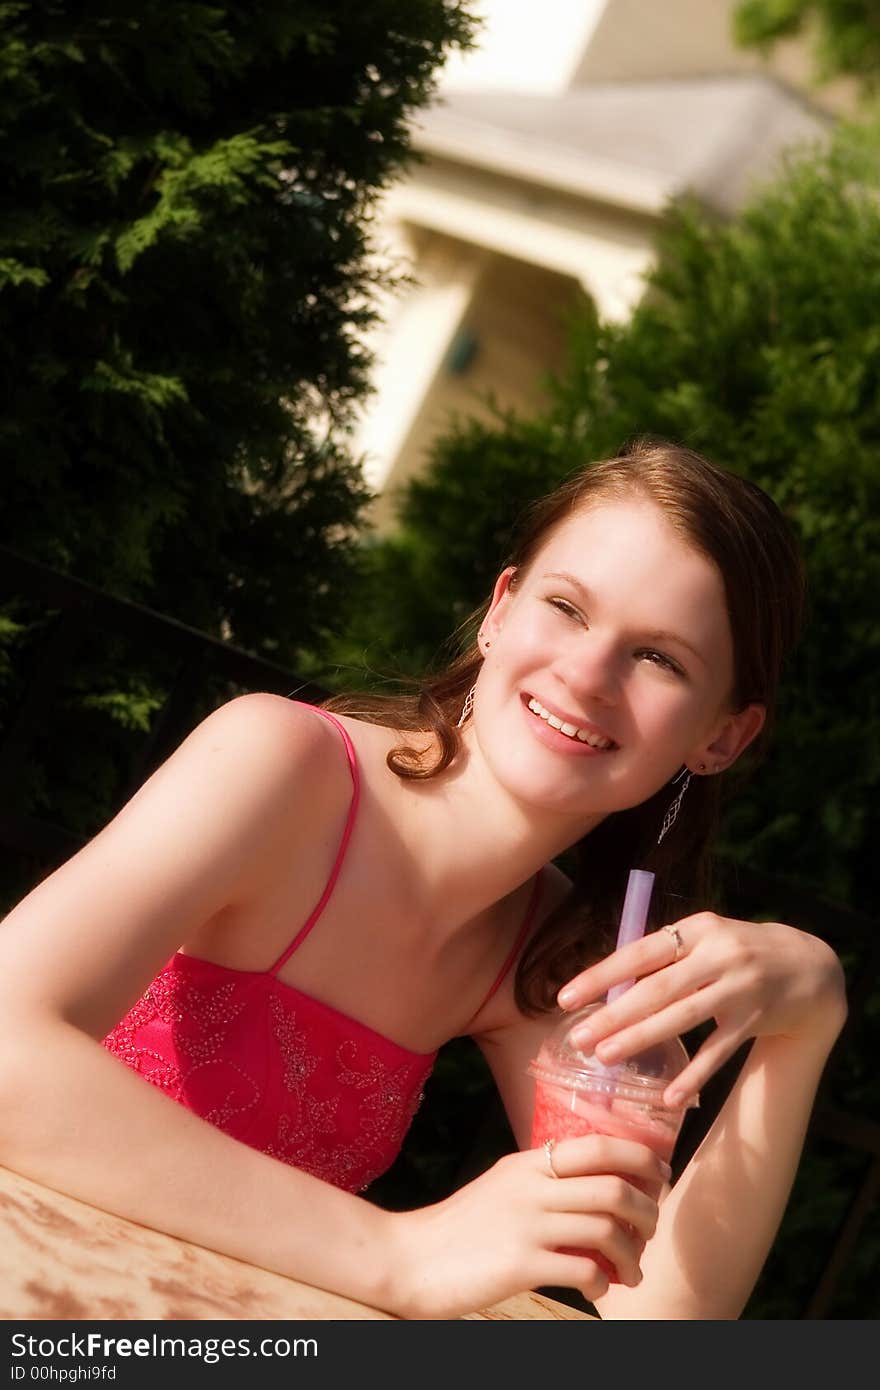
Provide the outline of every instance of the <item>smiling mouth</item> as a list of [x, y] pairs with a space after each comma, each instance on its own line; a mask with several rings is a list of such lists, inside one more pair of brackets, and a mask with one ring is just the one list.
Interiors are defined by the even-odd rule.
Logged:
[[592, 728], [575, 724], [561, 719], [545, 707], [534, 697], [527, 699], [527, 707], [536, 716], [565, 736], [576, 742], [585, 743], [597, 751], [609, 751], [619, 747], [616, 743]]

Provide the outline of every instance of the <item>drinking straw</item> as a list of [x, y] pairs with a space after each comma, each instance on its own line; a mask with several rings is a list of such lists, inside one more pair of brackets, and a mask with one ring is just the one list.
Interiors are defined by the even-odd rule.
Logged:
[[[655, 876], [653, 872], [633, 869], [629, 875], [626, 893], [620, 921], [616, 945], [616, 950], [641, 938], [644, 934]], [[629, 989], [635, 981], [631, 979], [611, 987], [607, 993], [607, 1002], [611, 1003]]]

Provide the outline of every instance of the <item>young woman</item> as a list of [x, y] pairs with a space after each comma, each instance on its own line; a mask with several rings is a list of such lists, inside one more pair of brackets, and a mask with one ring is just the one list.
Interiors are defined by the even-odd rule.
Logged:
[[[259, 693], [232, 701], [207, 718], [101, 833], [11, 912], [0, 935], [0, 1163], [108, 1211], [411, 1318], [455, 1317], [532, 1286], [580, 1288], [606, 1318], [736, 1318], [762, 1265], [786, 1202], [818, 1081], [845, 1014], [841, 967], [825, 943], [784, 924], [749, 924], [680, 908], [705, 903], [703, 871], [719, 777], [765, 729], [801, 604], [801, 567], [782, 518], [764, 494], [684, 449], [645, 444], [582, 473], [537, 507], [529, 533], [498, 579], [470, 650], [412, 700], [337, 699], [322, 711]], [[718, 1119], [678, 1182], [645, 1146], [602, 1136], [560, 1140], [550, 1153], [528, 1149], [533, 1091], [526, 1067], [563, 1007], [599, 999], [613, 982], [638, 982], [591, 1019], [600, 1057], [609, 1061], [714, 1018], [716, 1026], [665, 1098], [671, 1104], [691, 1096], [745, 1039], [756, 1040]], [[441, 1043], [469, 1033], [488, 1057], [520, 1147], [442, 1203], [391, 1214], [355, 1195], [393, 1161]], [[671, 925], [604, 959], [629, 867], [656, 870], [655, 925]], [[551, 861], [575, 845], [579, 862], [571, 883]], [[619, 1269], [612, 1286], [595, 1261], [571, 1250], [598, 1250]]]

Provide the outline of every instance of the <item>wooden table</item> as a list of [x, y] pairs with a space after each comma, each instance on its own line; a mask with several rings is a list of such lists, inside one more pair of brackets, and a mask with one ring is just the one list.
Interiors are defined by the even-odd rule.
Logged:
[[[132, 1223], [60, 1194], [0, 1167], [0, 1320], [395, 1320], [387, 1313]], [[467, 1317], [475, 1320], [587, 1319], [590, 1315], [528, 1291]]]

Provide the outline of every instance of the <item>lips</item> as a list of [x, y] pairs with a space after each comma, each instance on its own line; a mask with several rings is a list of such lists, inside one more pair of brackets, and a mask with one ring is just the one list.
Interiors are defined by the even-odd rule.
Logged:
[[534, 719], [538, 720], [547, 730], [585, 750], [589, 749], [594, 752], [607, 752], [614, 751], [618, 745], [608, 734], [590, 721], [575, 719], [554, 707], [546, 705], [535, 696], [524, 694], [522, 698], [523, 703]]

